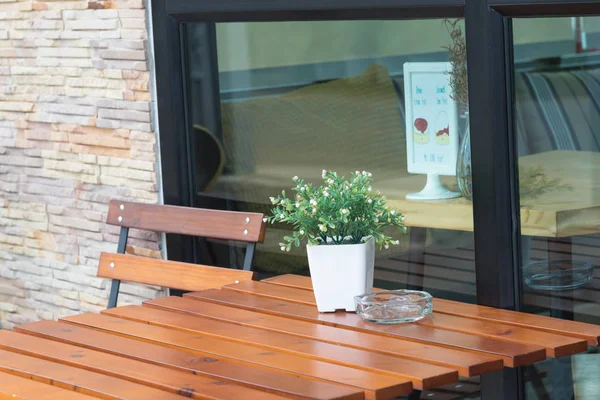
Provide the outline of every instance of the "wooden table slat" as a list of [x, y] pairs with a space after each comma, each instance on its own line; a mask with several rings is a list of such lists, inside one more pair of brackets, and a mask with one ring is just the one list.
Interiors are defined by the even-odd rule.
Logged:
[[200, 337], [194, 334], [103, 315], [89, 314], [83, 314], [60, 319], [62, 322], [87, 327], [181, 350], [185, 350], [194, 354], [203, 354], [208, 353], [217, 356], [295, 373], [308, 378], [338, 383], [363, 389], [368, 399], [388, 399], [408, 393], [412, 388], [411, 382], [397, 377], [360, 370], [274, 351], [266, 351], [260, 348], [209, 337]]
[[13, 400], [17, 399], [30, 400], [91, 400], [94, 398], [89, 396], [57, 387], [38, 382], [25, 378], [2, 372], [0, 372], [0, 399], [9, 399]]
[[[529, 345], [538, 345], [545, 348], [548, 357], [560, 357], [587, 351], [587, 342], [583, 340], [527, 328], [508, 325], [497, 322], [484, 321], [480, 320], [439, 313], [434, 310], [433, 314], [415, 323], [416, 324], [444, 330], [459, 332]], [[253, 281], [248, 281], [224, 286], [223, 289], [276, 299], [281, 299], [306, 305], [316, 306], [316, 301], [313, 292], [305, 290]]]
[[220, 399], [278, 399], [282, 397], [222, 381], [211, 379], [116, 356], [66, 344], [7, 331], [0, 331], [0, 348], [6, 350], [44, 359], [112, 376], [194, 398], [203, 399], [209, 398]]
[[[518, 326], [587, 340], [588, 344], [592, 346], [600, 346], [600, 326], [576, 321], [569, 321], [538, 315], [511, 311], [436, 298], [434, 302], [434, 311], [440, 313]], [[288, 274], [262, 280], [269, 284], [312, 291], [312, 285], [310, 277]]]
[[245, 309], [271, 314], [348, 329], [394, 337], [432, 345], [485, 353], [502, 357], [506, 366], [513, 367], [531, 364], [545, 359], [546, 353], [542, 347], [515, 343], [457, 332], [436, 329], [416, 324], [384, 325], [364, 322], [358, 315], [351, 313], [319, 313], [316, 307], [263, 297], [222, 290], [207, 290], [201, 292], [187, 293], [184, 297], [203, 299], [221, 304], [226, 304]]
[[229, 381], [257, 389], [284, 394], [293, 399], [310, 399], [323, 400], [328, 399], [347, 400], [362, 399], [362, 391], [343, 386], [309, 379], [282, 372], [218, 358], [208, 353], [194, 354], [141, 341], [119, 336], [117, 341], [114, 335], [74, 325], [50, 321], [40, 321], [19, 326], [15, 328], [18, 332], [108, 353], [196, 374]]
[[30, 379], [50, 385], [104, 399], [119, 399], [138, 400], [155, 399], [174, 400], [181, 399], [178, 395], [128, 381], [74, 367], [16, 353], [0, 350], [0, 371]]
[[144, 302], [144, 306], [162, 309], [234, 323], [245, 326], [258, 328], [346, 346], [443, 366], [459, 370], [459, 375], [468, 377], [490, 372], [501, 370], [503, 366], [502, 358], [427, 345], [408, 341], [348, 330], [338, 329], [328, 326], [297, 320], [290, 324], [289, 319], [285, 318], [202, 301], [172, 296]]
[[103, 314], [164, 327], [235, 342], [296, 355], [364, 370], [394, 375], [411, 380], [416, 388], [426, 389], [458, 381], [458, 372], [453, 369], [370, 352], [292, 336], [277, 332], [271, 332], [224, 322], [146, 307], [134, 306], [127, 306], [104, 311]]

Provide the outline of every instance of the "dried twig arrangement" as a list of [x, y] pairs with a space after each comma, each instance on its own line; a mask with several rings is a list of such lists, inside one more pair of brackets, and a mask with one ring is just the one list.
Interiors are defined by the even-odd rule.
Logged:
[[452, 42], [451, 46], [444, 46], [442, 47], [450, 52], [449, 60], [452, 66], [450, 74], [450, 86], [452, 90], [451, 98], [457, 102], [464, 105], [468, 105], [468, 90], [467, 67], [467, 51], [465, 39], [461, 25], [462, 19], [458, 19], [452, 20], [444, 18], [443, 22], [451, 38]]

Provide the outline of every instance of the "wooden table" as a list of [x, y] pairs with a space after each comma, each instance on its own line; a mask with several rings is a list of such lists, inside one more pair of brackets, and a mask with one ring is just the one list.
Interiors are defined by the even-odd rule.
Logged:
[[57, 399], [101, 398], [108, 399], [174, 399], [182, 397], [220, 399], [272, 399], [284, 397], [302, 399], [388, 399], [410, 393], [413, 389], [428, 390], [445, 385], [455, 385], [460, 377], [472, 377], [510, 367], [529, 365], [549, 357], [559, 357], [587, 351], [588, 345], [599, 345], [600, 326], [591, 325], [435, 299], [434, 314], [418, 322], [398, 325], [382, 325], [364, 322], [354, 313], [321, 314], [317, 312], [309, 278], [285, 275], [260, 282], [250, 281], [226, 286], [221, 289], [189, 293], [184, 298], [170, 297], [148, 301], [141, 306], [118, 307], [98, 314], [85, 314], [62, 318], [59, 322], [41, 321], [16, 327], [14, 332], [0, 331], [0, 398]]
[[[559, 178], [561, 183], [571, 185], [572, 190], [551, 192], [535, 199], [521, 198], [521, 231], [523, 235], [549, 237], [566, 237], [596, 233], [600, 232], [600, 152], [571, 151], [561, 150], [520, 157], [519, 167], [541, 167], [548, 178]], [[423, 184], [414, 177], [410, 177], [403, 181], [404, 185], [395, 191], [388, 182], [384, 183], [390, 204], [406, 214], [407, 225], [421, 227], [467, 231], [473, 231], [472, 203], [463, 198], [435, 201], [418, 202], [406, 200], [404, 196], [408, 193], [417, 189]]]
[[[521, 167], [542, 167], [548, 178], [559, 178], [563, 184], [570, 184], [573, 191], [552, 192], [535, 199], [521, 199], [521, 230], [523, 235], [547, 237], [566, 237], [596, 233], [600, 232], [600, 152], [590, 152], [561, 150], [520, 157], [518, 162]], [[473, 231], [472, 202], [461, 198], [432, 201], [413, 201], [405, 199], [406, 194], [419, 191], [424, 187], [426, 179], [425, 175], [410, 175], [404, 170], [380, 172], [375, 175], [374, 187], [387, 196], [389, 204], [405, 214], [407, 226], [464, 231]], [[266, 165], [257, 167], [254, 173], [221, 176], [211, 191], [198, 195], [219, 197], [262, 204], [270, 204], [268, 198], [292, 186], [291, 177], [295, 175], [312, 180], [320, 176], [322, 166], [300, 165], [286, 165], [282, 166]], [[448, 187], [456, 187], [456, 177], [441, 177]], [[338, 173], [349, 174], [345, 167], [337, 169]]]

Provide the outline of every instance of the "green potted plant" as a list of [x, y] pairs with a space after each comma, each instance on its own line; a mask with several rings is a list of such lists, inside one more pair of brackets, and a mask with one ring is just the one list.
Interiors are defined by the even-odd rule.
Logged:
[[281, 251], [289, 251], [293, 245], [299, 247], [304, 240], [308, 241], [307, 250], [309, 264], [317, 305], [320, 312], [332, 312], [338, 309], [355, 312], [354, 296], [372, 291], [373, 283], [375, 244], [379, 245], [380, 249], [399, 244], [399, 240], [395, 240], [387, 233], [390, 229], [406, 232], [403, 214], [386, 206], [386, 197], [372, 190], [372, 174], [365, 171], [353, 173], [348, 180], [334, 172], [322, 170], [323, 186], [315, 187], [296, 176], [292, 179], [296, 186], [291, 189], [296, 194], [291, 198], [287, 198], [284, 190], [280, 196], [270, 198], [274, 206], [271, 216], [266, 219], [271, 223], [287, 223], [293, 226], [293, 235], [284, 237], [284, 242], [280, 243]]

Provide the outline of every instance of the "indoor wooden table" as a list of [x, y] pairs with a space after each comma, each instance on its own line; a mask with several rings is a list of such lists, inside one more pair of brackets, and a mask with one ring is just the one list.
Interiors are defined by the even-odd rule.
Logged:
[[[62, 318], [59, 322], [43, 321], [17, 326], [14, 332], [0, 331], [0, 394], [30, 399], [72, 399], [96, 397], [107, 399], [173, 399], [182, 397], [220, 399], [267, 399], [274, 398], [321, 399], [389, 399], [442, 387], [459, 388], [469, 384], [468, 379], [507, 367], [525, 366], [552, 357], [561, 357], [586, 351], [589, 345], [599, 345], [600, 326], [507, 311], [438, 299], [434, 299], [434, 313], [418, 322], [395, 325], [383, 325], [365, 322], [357, 314], [344, 312], [321, 314], [316, 309], [310, 278], [284, 274], [261, 282], [249, 281], [214, 289], [147, 301], [142, 306], [122, 306], [96, 314], [90, 313]], [[434, 398], [445, 398], [442, 392]], [[459, 376], [467, 380], [459, 383]]]

